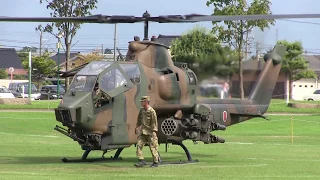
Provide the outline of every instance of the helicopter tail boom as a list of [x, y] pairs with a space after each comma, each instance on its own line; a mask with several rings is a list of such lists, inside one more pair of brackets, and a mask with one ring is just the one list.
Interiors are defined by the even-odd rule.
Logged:
[[272, 51], [264, 56], [265, 64], [263, 69], [259, 76], [257, 81], [251, 93], [248, 98], [249, 100], [254, 102], [259, 105], [269, 105], [270, 101], [271, 101], [274, 89], [281, 69], [281, 62], [284, 55], [286, 51], [286, 47], [284, 46], [276, 45]]

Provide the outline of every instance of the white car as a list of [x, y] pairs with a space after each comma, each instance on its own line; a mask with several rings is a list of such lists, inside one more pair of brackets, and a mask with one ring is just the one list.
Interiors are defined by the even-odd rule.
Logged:
[[6, 87], [0, 86], [0, 98], [15, 98], [15, 97]]
[[[41, 94], [39, 93], [31, 93], [31, 99], [38, 100], [40, 100]], [[28, 92], [27, 94], [25, 94], [21, 93], [21, 98], [28, 98], [29, 96]]]
[[315, 90], [313, 94], [307, 95], [303, 97], [304, 100], [313, 101], [319, 101], [320, 99], [320, 90]]

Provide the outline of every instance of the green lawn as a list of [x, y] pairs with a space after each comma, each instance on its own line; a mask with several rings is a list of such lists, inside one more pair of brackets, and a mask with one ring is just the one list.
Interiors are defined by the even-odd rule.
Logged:
[[[280, 112], [289, 113], [316, 113], [320, 114], [320, 110], [317, 108], [296, 108], [288, 107], [286, 101], [284, 100], [273, 99], [270, 104], [267, 112], [270, 113], [276, 113]], [[290, 103], [305, 103], [320, 104], [320, 101], [295, 101], [291, 100]]]
[[[0, 112], [0, 144], [2, 148], [0, 152], [0, 180], [33, 179], [64, 179], [68, 180], [95, 179], [156, 179], [229, 179], [319, 179], [320, 150], [320, 116], [292, 116], [294, 138], [292, 145], [291, 132], [291, 116], [270, 116], [271, 122], [258, 118], [229, 127], [225, 131], [214, 133], [226, 139], [226, 144], [206, 144], [200, 143], [196, 145], [188, 141], [186, 144], [195, 159], [199, 159], [199, 163], [183, 165], [164, 165], [157, 168], [136, 168], [132, 165], [136, 162], [134, 146], [124, 150], [122, 154], [123, 161], [119, 162], [82, 163], [74, 164], [67, 164], [60, 162], [62, 157], [79, 158], [82, 152], [76, 142], [65, 136], [53, 130], [54, 126], [59, 123], [55, 121], [53, 112], [33, 113], [29, 112], [13, 113]], [[170, 144], [166, 154], [164, 145], [160, 145], [160, 151], [163, 160], [170, 161], [184, 160], [185, 156], [181, 148]], [[150, 162], [150, 151], [145, 147], [146, 160]], [[89, 157], [100, 157], [102, 152], [95, 152]]]

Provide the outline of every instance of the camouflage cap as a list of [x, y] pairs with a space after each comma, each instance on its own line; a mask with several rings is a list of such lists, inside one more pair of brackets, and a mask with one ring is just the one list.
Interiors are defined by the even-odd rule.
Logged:
[[150, 101], [150, 97], [148, 96], [142, 96], [140, 100], [141, 101]]

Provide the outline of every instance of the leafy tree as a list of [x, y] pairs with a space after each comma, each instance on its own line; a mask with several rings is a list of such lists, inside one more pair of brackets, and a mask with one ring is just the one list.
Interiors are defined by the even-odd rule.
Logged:
[[[83, 17], [87, 15], [91, 15], [90, 10], [97, 8], [96, 4], [98, 0], [46, 0], [47, 4], [48, 2], [47, 8], [52, 10], [51, 14], [50, 12], [51, 17]], [[40, 24], [36, 29], [41, 31], [50, 33], [55, 36], [58, 34], [53, 32], [53, 28], [56, 27], [59, 33], [63, 31], [64, 37], [63, 35], [65, 45], [66, 57], [66, 71], [70, 70], [69, 69], [70, 52], [72, 41], [77, 31], [80, 27], [80, 23], [76, 22], [55, 22], [47, 25], [43, 28]], [[66, 78], [65, 84], [67, 90], [69, 86], [69, 78]], [[43, 0], [40, 0], [40, 4], [43, 3]]]
[[232, 74], [234, 70], [233, 63], [234, 65], [234, 60], [232, 52], [230, 48], [221, 46], [217, 38], [214, 36], [203, 27], [196, 27], [185, 34], [180, 37], [173, 40], [171, 46], [171, 53], [174, 61], [185, 62], [192, 65], [197, 64], [198, 66], [189, 67], [197, 73], [199, 77], [203, 76], [211, 76], [213, 75], [222, 77], [226, 77]]
[[[29, 52], [29, 47], [25, 47], [27, 46], [23, 47], [20, 51], [21, 52]], [[37, 49], [37, 47], [32, 47], [34, 46], [30, 47], [32, 53], [37, 52], [38, 47]]]
[[1, 68], [0, 71], [0, 79], [7, 79], [8, 78], [8, 74], [5, 69]]
[[24, 76], [26, 75], [22, 75], [17, 74], [16, 76], [15, 74], [13, 78], [15, 79], [22, 80], [28, 79]]
[[[240, 98], [243, 99], [244, 97], [243, 81], [242, 68], [242, 63], [243, 55], [242, 50], [245, 44], [247, 44], [248, 39], [246, 35], [255, 27], [259, 27], [262, 31], [270, 25], [274, 25], [274, 20], [239, 20], [237, 21], [224, 21], [224, 26], [217, 24], [220, 22], [212, 22], [214, 27], [212, 29], [213, 33], [217, 34], [219, 40], [221, 40], [226, 43], [235, 48], [237, 51], [239, 69], [240, 89]], [[265, 14], [271, 14], [270, 8], [271, 0], [253, 0], [249, 7], [246, 0], [208, 0], [206, 4], [207, 6], [214, 5], [214, 11], [213, 15], [242, 15]]]
[[[28, 63], [27, 64], [26, 68], [28, 68], [29, 52], [29, 48], [26, 46], [24, 47], [20, 50], [17, 51], [17, 53], [21, 61], [22, 62]], [[31, 48], [30, 46], [31, 52], [31, 54], [36, 52], [37, 50], [37, 48], [32, 46]]]
[[17, 52], [17, 53], [21, 61], [22, 62], [27, 61], [28, 63], [28, 60], [29, 56], [27, 52], [23, 52], [22, 50], [18, 51]]
[[[39, 89], [40, 84], [44, 77], [51, 76], [53, 76], [54, 75], [55, 69], [53, 68], [56, 64], [56, 62], [50, 58], [49, 53], [45, 53], [41, 56], [32, 56], [32, 79], [33, 77], [36, 81]], [[22, 63], [23, 66], [27, 71], [29, 68], [28, 60], [23, 60]]]
[[72, 68], [77, 67], [83, 64], [93, 61], [99, 61], [103, 59], [105, 57], [98, 52], [100, 51], [94, 51], [90, 53], [85, 55], [81, 54], [77, 55], [77, 60], [74, 61]]
[[288, 75], [289, 81], [289, 96], [291, 100], [292, 98], [292, 83], [303, 78], [308, 78], [306, 79], [312, 78], [316, 78], [316, 73], [312, 70], [308, 69], [308, 61], [305, 60], [301, 55], [302, 55], [304, 50], [303, 49], [302, 43], [299, 41], [289, 42], [285, 40], [282, 40], [277, 42], [277, 44], [283, 45], [287, 47], [286, 53], [282, 64], [282, 71], [286, 73]]

